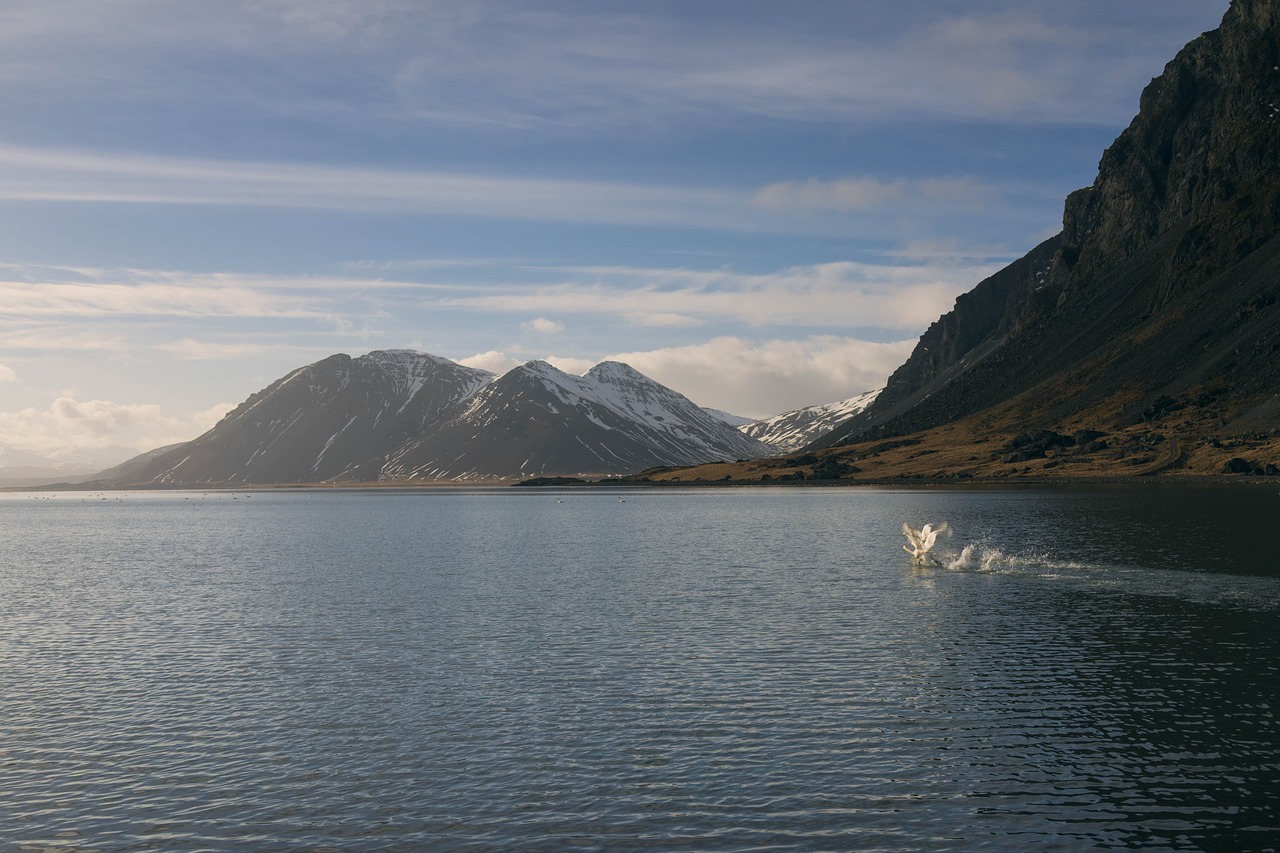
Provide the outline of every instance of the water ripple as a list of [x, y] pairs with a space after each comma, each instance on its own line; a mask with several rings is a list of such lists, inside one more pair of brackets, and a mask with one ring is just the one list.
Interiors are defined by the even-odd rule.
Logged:
[[629, 495], [627, 504], [576, 493], [561, 506], [543, 496], [266, 494], [232, 505], [152, 496], [105, 505], [0, 501], [0, 616], [0, 839], [14, 850], [682, 850], [1075, 850], [1087, 847], [1262, 851], [1280, 844], [1280, 746], [1275, 579], [1261, 576], [1206, 576], [1137, 564], [1119, 550], [1078, 560], [1062, 540], [991, 543], [1004, 554], [1038, 554], [974, 572], [912, 569], [894, 541], [903, 518], [946, 517], [961, 530], [1007, 510], [1004, 496], [789, 491]]

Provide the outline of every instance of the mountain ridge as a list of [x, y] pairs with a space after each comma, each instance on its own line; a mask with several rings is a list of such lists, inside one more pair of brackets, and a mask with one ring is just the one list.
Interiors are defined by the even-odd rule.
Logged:
[[798, 450], [826, 435], [851, 416], [865, 409], [882, 392], [878, 389], [859, 394], [844, 400], [796, 409], [770, 417], [748, 422], [737, 427], [744, 434], [777, 448], [781, 454]]
[[337, 354], [289, 372], [245, 400], [205, 434], [181, 445], [148, 452], [104, 473], [104, 479], [120, 483], [174, 486], [186, 484], [270, 484], [319, 482], [484, 481], [548, 475], [618, 475], [657, 465], [683, 465], [725, 458], [759, 457], [777, 451], [748, 437], [679, 394], [620, 362], [601, 362], [581, 377], [565, 373], [545, 362], [527, 362], [498, 377], [430, 354], [390, 349], [355, 357]]
[[983, 413], [992, 425], [1062, 429], [1069, 426], [1131, 427], [1162, 398], [1174, 399], [1182, 412], [1207, 393], [1230, 425], [1242, 432], [1275, 425], [1276, 407], [1266, 399], [1280, 389], [1276, 355], [1280, 342], [1270, 331], [1279, 320], [1275, 268], [1280, 252], [1280, 180], [1275, 165], [1280, 159], [1280, 17], [1275, 0], [1236, 0], [1225, 15], [1221, 27], [1190, 42], [1143, 91], [1137, 116], [1104, 153], [1093, 185], [1070, 194], [1064, 203], [1063, 231], [957, 299], [955, 307], [932, 325], [874, 403], [815, 446], [828, 447], [931, 429]]

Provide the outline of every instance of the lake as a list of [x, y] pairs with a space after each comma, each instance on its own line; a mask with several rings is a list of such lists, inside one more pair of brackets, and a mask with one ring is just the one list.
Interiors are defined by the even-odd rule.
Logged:
[[[1091, 847], [1255, 852], [1280, 848], [1280, 561], [1276, 553], [1280, 488], [1259, 482], [1230, 489], [1147, 487], [959, 490], [835, 488], [578, 491], [473, 490], [60, 493], [0, 493], [0, 847], [13, 850], [665, 850], [1068, 851]], [[913, 568], [900, 527], [945, 520], [953, 532], [938, 548], [949, 567]]]

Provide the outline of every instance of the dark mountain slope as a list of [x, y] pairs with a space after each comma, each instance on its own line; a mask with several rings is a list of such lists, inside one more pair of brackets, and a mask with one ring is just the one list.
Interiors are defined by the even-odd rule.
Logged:
[[990, 429], [1126, 424], [1167, 411], [1200, 412], [1206, 429], [1249, 431], [1276, 425], [1275, 397], [1280, 388], [1280, 282], [1280, 169], [1280, 15], [1277, 0], [1235, 0], [1219, 28], [1190, 43], [1143, 92], [1138, 115], [1103, 156], [1094, 186], [1072, 194], [1065, 204], [1063, 232], [958, 299], [954, 310], [933, 325], [875, 403], [821, 443], [827, 446], [878, 436], [906, 434], [975, 416]]
[[354, 359], [344, 354], [335, 355], [290, 373], [242, 403], [207, 433], [156, 458], [139, 470], [130, 470], [131, 482], [180, 483], [284, 483], [324, 481], [367, 459], [381, 457], [438, 422], [445, 413], [491, 379], [492, 374], [426, 354], [400, 350], [373, 352]]

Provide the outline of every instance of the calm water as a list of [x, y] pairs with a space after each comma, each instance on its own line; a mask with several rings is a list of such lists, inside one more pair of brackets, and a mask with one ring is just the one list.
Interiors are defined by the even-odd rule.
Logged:
[[[1280, 561], [1276, 556], [1278, 489], [1263, 486], [1226, 491], [1149, 489], [982, 491], [800, 489], [581, 493], [544, 492], [157, 494], [0, 495], [0, 850], [35, 850], [1074, 850], [1096, 847], [1239, 851], [1280, 848]], [[901, 523], [948, 520], [956, 533], [944, 546], [956, 568], [913, 569], [902, 550]]]

